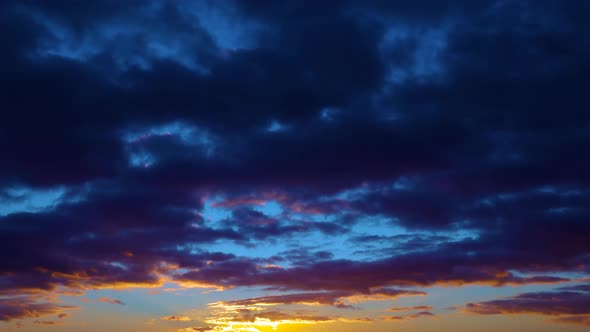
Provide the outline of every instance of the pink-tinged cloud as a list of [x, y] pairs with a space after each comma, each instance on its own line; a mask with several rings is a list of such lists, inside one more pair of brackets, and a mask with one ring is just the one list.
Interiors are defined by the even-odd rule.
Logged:
[[387, 321], [404, 321], [411, 320], [423, 317], [432, 317], [436, 316], [432, 313], [428, 311], [423, 311], [415, 314], [406, 315], [400, 316], [384, 316], [383, 319]]
[[232, 198], [217, 202], [212, 202], [211, 205], [212, 207], [227, 208], [232, 208], [245, 205], [254, 205], [261, 206], [266, 204], [267, 200], [263, 198], [254, 197], [248, 196], [244, 196], [240, 197]]
[[40, 302], [41, 299], [36, 298], [32, 296], [13, 296], [15, 297], [4, 298], [0, 298], [0, 321], [10, 321], [15, 319], [34, 318], [50, 315], [58, 316], [64, 314], [63, 311], [66, 310], [76, 309], [78, 307], [72, 306], [62, 305], [46, 302]]
[[292, 194], [287, 191], [267, 191], [259, 193], [244, 195], [240, 195], [233, 197], [229, 197], [221, 201], [214, 202], [210, 203], [212, 207], [233, 208], [249, 205], [261, 206], [273, 201], [279, 202], [285, 210], [292, 213], [297, 213], [313, 215], [336, 213], [353, 208], [348, 201], [341, 199], [333, 199], [321, 201], [311, 198], [306, 199]]
[[314, 262], [311, 258], [309, 263], [290, 268], [280, 269], [262, 269], [254, 262], [247, 260], [227, 260], [208, 265], [203, 268], [175, 276], [176, 281], [189, 283], [208, 284], [216, 284], [222, 287], [243, 286], [265, 286], [283, 290], [332, 290], [353, 291], [365, 293], [372, 289], [394, 285], [413, 286], [425, 286], [437, 284], [451, 285], [476, 284], [484, 284], [496, 286], [509, 285], [518, 285], [534, 283], [556, 283], [568, 281], [569, 279], [550, 276], [518, 277], [507, 271], [492, 257], [481, 259], [457, 252], [440, 250], [439, 252], [424, 254], [420, 253], [401, 255], [379, 260], [369, 261], [335, 260]]
[[97, 301], [100, 303], [105, 303], [121, 305], [125, 305], [125, 303], [117, 299], [111, 298], [110, 298], [107, 296], [100, 298]]
[[42, 325], [49, 326], [61, 324], [61, 322], [51, 321], [43, 321], [37, 320], [33, 323], [37, 325]]
[[353, 308], [352, 304], [361, 302], [377, 300], [391, 300], [403, 296], [422, 296], [427, 294], [420, 291], [396, 289], [377, 289], [366, 293], [362, 293], [346, 291], [315, 292], [268, 296], [251, 298], [240, 300], [221, 302], [224, 305], [238, 305], [242, 306], [259, 305], [301, 304], [310, 305], [328, 305], [340, 308]]
[[512, 297], [489, 301], [473, 303], [467, 303], [463, 310], [469, 313], [483, 315], [514, 314], [535, 314], [547, 316], [556, 316], [549, 320], [558, 323], [564, 323], [588, 325], [590, 314], [590, 291], [588, 285], [577, 285], [579, 286], [564, 287], [560, 288], [555, 291], [530, 293], [523, 293]]
[[428, 305], [420, 305], [422, 306], [404, 307], [395, 307], [387, 309], [387, 310], [392, 312], [407, 311], [412, 311], [419, 310], [428, 311], [433, 309], [433, 307]]

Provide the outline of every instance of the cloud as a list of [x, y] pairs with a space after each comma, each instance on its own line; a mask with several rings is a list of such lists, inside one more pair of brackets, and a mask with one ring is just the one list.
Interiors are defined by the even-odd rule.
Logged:
[[276, 329], [280, 326], [289, 325], [312, 325], [337, 322], [337, 319], [333, 317], [315, 315], [304, 313], [289, 313], [278, 310], [271, 310], [263, 307], [250, 305], [240, 305], [236, 306], [228, 305], [214, 305], [213, 308], [218, 308], [211, 313], [212, 316], [205, 320], [206, 323], [214, 325], [212, 331], [222, 331], [228, 328], [240, 330], [256, 329], [260, 328], [269, 327]]
[[186, 316], [165, 316], [160, 318], [161, 320], [172, 321], [180, 321], [187, 322], [192, 320], [190, 317]]
[[420, 305], [422, 306], [404, 307], [395, 307], [387, 309], [389, 311], [395, 312], [402, 311], [424, 310], [432, 310], [433, 308], [432, 306], [424, 305]]
[[318, 292], [306, 293], [300, 293], [280, 295], [275, 295], [238, 300], [221, 302], [214, 304], [220, 306], [235, 306], [272, 305], [295, 304], [301, 304], [314, 306], [319, 305], [329, 305], [341, 308], [353, 308], [352, 304], [369, 301], [389, 300], [404, 296], [423, 296], [427, 293], [412, 290], [394, 289], [375, 289], [365, 294], [346, 291]]
[[549, 292], [524, 293], [508, 298], [483, 302], [471, 303], [466, 304], [464, 310], [469, 313], [481, 315], [512, 314], [536, 314], [551, 317], [549, 321], [560, 323], [565, 323], [587, 325], [590, 314], [590, 293], [588, 290], [588, 285], [579, 285], [577, 286], [565, 287]]
[[107, 303], [112, 304], [125, 305], [125, 303], [117, 299], [111, 298], [110, 298], [107, 296], [100, 298], [98, 300], [99, 303]]
[[368, 290], [391, 285], [420, 286], [439, 284], [461, 285], [466, 284], [486, 284], [495, 286], [508, 285], [518, 285], [532, 283], [556, 283], [568, 281], [567, 278], [544, 276], [521, 277], [504, 270], [503, 267], [493, 268], [494, 257], [478, 257], [468, 252], [461, 253], [451, 248], [434, 252], [401, 255], [389, 258], [367, 262], [347, 260], [312, 261], [308, 264], [286, 269], [260, 269], [255, 263], [244, 260], [225, 261], [209, 265], [197, 271], [188, 272], [176, 276], [176, 280], [180, 282], [215, 283], [222, 286], [246, 286], [265, 285], [276, 289], [327, 290], [353, 291], [368, 294]]
[[404, 321], [411, 320], [423, 317], [434, 317], [436, 316], [432, 313], [428, 311], [422, 311], [415, 314], [406, 315], [402, 316], [383, 316], [382, 318], [387, 321]]
[[60, 322], [52, 321], [41, 321], [38, 320], [34, 321], [34, 324], [39, 325], [43, 325], [48, 326], [60, 324]]
[[49, 315], [63, 315], [64, 311], [76, 309], [78, 308], [74, 306], [64, 305], [48, 302], [42, 302], [42, 298], [37, 298], [36, 296], [28, 295], [15, 295], [17, 296], [8, 297], [0, 296], [0, 321], [10, 321], [18, 319], [33, 318], [37, 318]]
[[183, 328], [176, 331], [180, 332], [205, 332], [214, 331], [214, 329], [210, 327], [189, 327], [187, 328]]

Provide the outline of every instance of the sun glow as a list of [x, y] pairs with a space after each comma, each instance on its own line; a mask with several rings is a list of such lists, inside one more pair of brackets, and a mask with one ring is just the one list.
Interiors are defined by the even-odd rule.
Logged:
[[296, 330], [300, 327], [307, 325], [335, 322], [336, 320], [330, 317], [324, 316], [314, 316], [303, 313], [298, 313], [292, 314], [277, 310], [270, 310], [271, 304], [241, 305], [228, 305], [222, 302], [210, 303], [209, 307], [213, 310], [210, 317], [205, 320], [206, 323], [214, 326], [211, 330], [218, 331], [260, 332], [278, 330], [280, 326], [282, 331], [288, 326], [290, 330]]

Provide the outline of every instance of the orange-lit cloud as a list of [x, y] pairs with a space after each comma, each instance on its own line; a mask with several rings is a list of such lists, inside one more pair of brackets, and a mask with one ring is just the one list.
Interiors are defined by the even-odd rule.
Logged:
[[320, 305], [337, 305], [340, 300], [338, 296], [345, 296], [349, 294], [336, 294], [328, 292], [325, 293], [307, 293], [280, 295], [221, 302], [209, 303], [210, 316], [205, 319], [205, 323], [212, 325], [212, 331], [259, 331], [267, 329], [275, 330], [282, 326], [297, 326], [323, 324], [339, 322], [346, 323], [371, 323], [374, 319], [366, 317], [342, 317], [317, 314], [317, 309], [312, 312], [295, 310], [287, 305], [298, 304], [315, 306]]
[[207, 319], [206, 323], [214, 325], [213, 331], [258, 331], [262, 328], [271, 328], [275, 330], [281, 326], [288, 325], [313, 325], [317, 324], [335, 322], [336, 320], [329, 317], [318, 316], [292, 315], [270, 311], [264, 313], [253, 315], [246, 315], [226, 317], [216, 317]]
[[160, 318], [161, 320], [172, 321], [181, 321], [185, 322], [192, 321], [192, 320], [190, 317], [186, 316], [166, 316]]
[[51, 321], [45, 321], [35, 320], [33, 323], [37, 325], [43, 325], [48, 326], [61, 324], [61, 322]]
[[185, 328], [182, 328], [177, 330], [177, 332], [205, 332], [214, 331], [214, 329], [210, 327], [189, 327]]

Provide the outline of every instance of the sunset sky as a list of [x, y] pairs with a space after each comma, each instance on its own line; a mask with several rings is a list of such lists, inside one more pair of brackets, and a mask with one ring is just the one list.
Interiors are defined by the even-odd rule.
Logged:
[[202, 0], [1, 0], [0, 9], [0, 331], [286, 332], [408, 332], [589, 331], [590, 319], [590, 1], [548, 0], [364, 0]]

